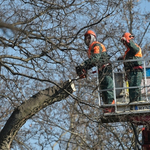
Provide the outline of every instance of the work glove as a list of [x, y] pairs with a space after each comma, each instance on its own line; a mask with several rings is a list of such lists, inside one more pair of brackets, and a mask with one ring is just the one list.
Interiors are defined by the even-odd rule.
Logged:
[[127, 40], [124, 36], [123, 38], [122, 36], [121, 41], [123, 44], [127, 44], [131, 41]]
[[76, 67], [76, 72], [78, 76], [82, 79], [82, 78], [86, 78], [87, 76], [87, 72], [85, 68], [84, 69], [81, 65]]

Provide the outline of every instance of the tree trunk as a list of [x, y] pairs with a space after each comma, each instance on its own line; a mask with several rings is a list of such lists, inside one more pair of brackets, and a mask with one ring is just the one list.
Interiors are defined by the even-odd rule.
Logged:
[[0, 150], [9, 150], [12, 142], [14, 138], [19, 130], [25, 123], [26, 121], [38, 112], [45, 107], [54, 103], [62, 100], [68, 97], [74, 90], [75, 92], [74, 84], [69, 81], [67, 81], [63, 83], [58, 84], [60, 85], [51, 87], [39, 92], [20, 105], [20, 106], [16, 108], [6, 123], [3, 129], [1, 130], [0, 135]]

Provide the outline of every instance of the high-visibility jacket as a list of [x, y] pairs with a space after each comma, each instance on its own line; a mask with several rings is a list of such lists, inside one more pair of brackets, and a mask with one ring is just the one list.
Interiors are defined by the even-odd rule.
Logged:
[[103, 65], [106, 63], [108, 63], [109, 59], [109, 57], [106, 51], [106, 50], [105, 46], [101, 43], [97, 41], [94, 41], [89, 47], [87, 54], [88, 54], [89, 60], [88, 58], [85, 62], [84, 60], [83, 66], [84, 65], [86, 69], [90, 69], [95, 66], [97, 65], [101, 67]]
[[[89, 49], [88, 49], [88, 57], [90, 58], [92, 54], [93, 55], [93, 54], [99, 54], [100, 52], [106, 52], [106, 49], [104, 45], [97, 41], [95, 41], [89, 46]], [[102, 50], [101, 49], [102, 49]], [[101, 51], [100, 51], [101, 50]]]
[[[134, 59], [138, 59], [142, 58], [142, 51], [139, 45], [138, 45], [131, 40], [130, 41], [127, 45], [128, 48], [127, 49], [125, 52], [123, 59], [124, 57], [124, 60]], [[141, 67], [142, 65], [142, 61], [135, 61], [133, 62], [126, 62], [125, 65], [125, 70], [137, 68], [140, 67], [138, 68], [143, 68]]]

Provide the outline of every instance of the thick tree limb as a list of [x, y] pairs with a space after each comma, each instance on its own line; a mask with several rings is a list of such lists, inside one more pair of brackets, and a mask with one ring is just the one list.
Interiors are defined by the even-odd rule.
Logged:
[[56, 102], [60, 101], [66, 98], [74, 91], [75, 91], [74, 84], [69, 81], [67, 81], [63, 83], [58, 84], [61, 86], [54, 86], [41, 91], [33, 96], [28, 100], [23, 103], [23, 104], [16, 108], [6, 123], [3, 129], [1, 130], [0, 135], [0, 150], [6, 150], [10, 149], [11, 144], [16, 135], [20, 128], [24, 125], [26, 121], [42, 109], [49, 105], [51, 105]]

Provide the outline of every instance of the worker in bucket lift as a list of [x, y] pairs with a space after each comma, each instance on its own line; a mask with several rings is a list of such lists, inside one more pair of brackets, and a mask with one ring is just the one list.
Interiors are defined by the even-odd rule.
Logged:
[[[99, 74], [100, 88], [103, 89], [113, 89], [112, 71], [111, 65], [107, 62], [109, 62], [109, 57], [106, 51], [106, 50], [105, 46], [101, 43], [97, 41], [96, 33], [92, 30], [89, 30], [85, 33], [84, 38], [85, 43], [88, 47], [88, 51], [87, 53], [89, 58], [83, 62], [83, 63], [76, 67], [76, 71], [78, 76], [80, 76], [80, 78], [85, 78], [86, 76], [87, 70], [88, 70], [97, 65], [98, 65], [99, 70]], [[113, 90], [102, 91], [102, 98], [104, 103], [107, 104], [112, 104], [116, 103], [114, 101]]]
[[[124, 64], [126, 75], [127, 81], [128, 79], [129, 87], [137, 86], [140, 86], [141, 84], [143, 74], [142, 61], [132, 61], [130, 62], [125, 62]], [[119, 57], [118, 60], [123, 60], [138, 59], [142, 58], [142, 51], [140, 47], [133, 41], [134, 37], [135, 36], [130, 33], [126, 32], [126, 34], [125, 32], [121, 38], [121, 41], [123, 44], [127, 49], [125, 52], [124, 56]], [[141, 101], [141, 89], [139, 88], [131, 88], [133, 89], [129, 89], [129, 95], [130, 103], [134, 102]]]

